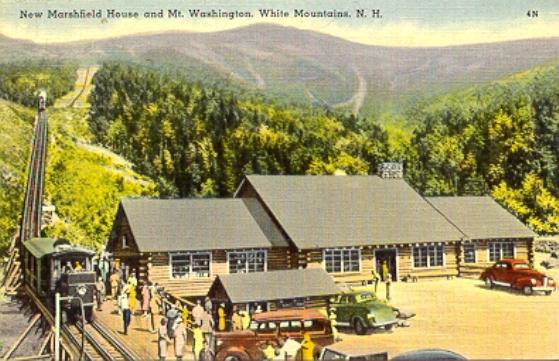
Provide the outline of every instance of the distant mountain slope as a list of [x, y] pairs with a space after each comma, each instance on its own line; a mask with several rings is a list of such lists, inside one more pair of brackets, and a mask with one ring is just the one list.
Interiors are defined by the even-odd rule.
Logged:
[[302, 102], [312, 102], [331, 107], [343, 107], [366, 114], [386, 110], [396, 110], [409, 101], [476, 84], [481, 84], [538, 65], [559, 59], [559, 38], [513, 41], [497, 43], [431, 48], [406, 48], [363, 45], [320, 33], [273, 25], [254, 25], [226, 31], [207, 33], [170, 32], [161, 34], [139, 35], [96, 41], [44, 46], [0, 37], [0, 50], [9, 57], [38, 56], [73, 59], [89, 62], [101, 61], [107, 59], [126, 59], [154, 65], [170, 65], [190, 73], [199, 80], [229, 79], [268, 94]]

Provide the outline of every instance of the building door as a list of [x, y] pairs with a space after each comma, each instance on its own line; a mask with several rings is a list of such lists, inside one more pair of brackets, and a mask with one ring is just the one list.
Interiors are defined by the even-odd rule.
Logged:
[[397, 252], [396, 249], [380, 249], [375, 251], [375, 266], [378, 273], [383, 277], [383, 265], [385, 261], [387, 263], [389, 274], [390, 272], [392, 281], [398, 281], [397, 274], [397, 264], [396, 260], [397, 256]]

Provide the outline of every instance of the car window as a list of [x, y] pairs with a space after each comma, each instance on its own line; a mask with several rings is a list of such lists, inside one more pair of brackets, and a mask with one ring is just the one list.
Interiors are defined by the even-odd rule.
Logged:
[[289, 322], [290, 321], [281, 321], [279, 324], [279, 326], [282, 331], [284, 330], [288, 330], [290, 325]]
[[347, 302], [350, 303], [355, 303], [355, 296], [353, 295], [349, 295], [347, 299]]
[[316, 320], [305, 320], [303, 324], [305, 331], [322, 331], [324, 328], [322, 323]]
[[260, 333], [274, 333], [277, 327], [277, 325], [273, 322], [263, 322], [259, 324], [257, 332]]
[[357, 295], [356, 294], [356, 299], [357, 303], [368, 302], [373, 300], [374, 298], [372, 294], [368, 292], [363, 292]]

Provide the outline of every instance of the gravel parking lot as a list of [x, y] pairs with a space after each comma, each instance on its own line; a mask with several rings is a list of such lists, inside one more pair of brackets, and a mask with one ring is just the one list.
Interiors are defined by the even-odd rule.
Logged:
[[[393, 283], [392, 288], [392, 305], [404, 308], [412, 308], [418, 315], [410, 320], [411, 326], [406, 328], [399, 327], [390, 332], [379, 332], [364, 336], [358, 336], [350, 333], [342, 335], [344, 344], [358, 348], [388, 351], [391, 357], [408, 350], [424, 348], [442, 348], [451, 350], [473, 359], [556, 359], [559, 355], [559, 292], [554, 293], [550, 296], [540, 295], [525, 296], [520, 292], [515, 292], [505, 289], [487, 289], [480, 280], [458, 278], [450, 280], [421, 281], [417, 283]], [[559, 269], [544, 271], [550, 276], [559, 279]], [[384, 295], [384, 285], [379, 286], [379, 294]], [[541, 257], [537, 257], [535, 264], [539, 264]]]

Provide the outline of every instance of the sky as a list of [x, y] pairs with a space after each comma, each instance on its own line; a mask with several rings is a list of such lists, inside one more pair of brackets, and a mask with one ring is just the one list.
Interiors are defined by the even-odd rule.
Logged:
[[[98, 0], [0, 0], [0, 34], [14, 38], [28, 39], [40, 43], [63, 42], [106, 38], [141, 33], [170, 31], [206, 32], [224, 30], [259, 23], [272, 23], [325, 33], [359, 43], [390, 46], [442, 46], [559, 36], [559, 0], [390, 0], [348, 1], [324, 0], [320, 1], [266, 0], [231, 1], [217, 0], [192, 0], [188, 1], [170, 0], [148, 1]], [[188, 15], [190, 9], [252, 12], [252, 18], [213, 18], [197, 19]], [[294, 18], [294, 8], [312, 11], [331, 10], [348, 11], [350, 18]], [[75, 10], [101, 10], [102, 18], [74, 19], [47, 18], [48, 11], [68, 12]], [[165, 15], [170, 8], [180, 10], [186, 15], [182, 18], [145, 18], [143, 13], [163, 10]], [[259, 16], [259, 9], [273, 9], [287, 11], [292, 16], [279, 18], [267, 18]], [[106, 18], [108, 8], [120, 12], [138, 12], [138, 19]], [[382, 17], [377, 19], [372, 16], [371, 9], [379, 9]], [[355, 12], [364, 8], [367, 18], [358, 18]], [[27, 14], [43, 13], [41, 18], [23, 16]]]

